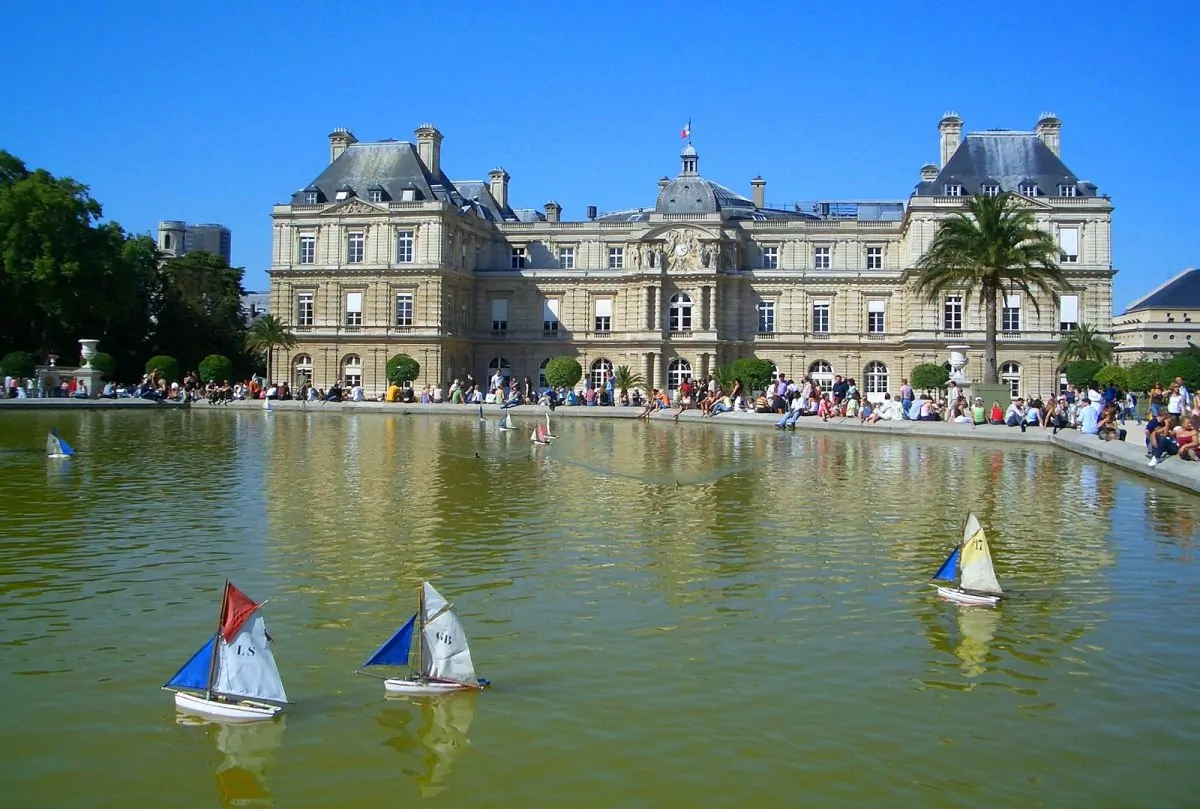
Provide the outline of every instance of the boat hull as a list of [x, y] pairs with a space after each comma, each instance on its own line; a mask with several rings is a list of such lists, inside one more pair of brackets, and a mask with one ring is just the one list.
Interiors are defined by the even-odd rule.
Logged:
[[1000, 597], [981, 594], [971, 593], [956, 588], [938, 587], [937, 592], [940, 597], [959, 604], [974, 606], [995, 606], [1000, 602]]
[[418, 695], [423, 695], [427, 696], [465, 691], [482, 690], [489, 682], [481, 679], [480, 686], [472, 686], [449, 682], [414, 678], [392, 678], [384, 681], [385, 694]]
[[213, 699], [207, 699], [202, 695], [180, 692], [175, 692], [175, 703], [178, 710], [185, 713], [216, 719], [241, 722], [269, 720], [283, 712], [283, 707], [255, 702], [226, 702]]

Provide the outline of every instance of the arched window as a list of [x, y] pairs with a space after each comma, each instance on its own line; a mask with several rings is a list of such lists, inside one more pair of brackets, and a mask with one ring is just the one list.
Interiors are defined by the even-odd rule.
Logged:
[[512, 371], [510, 363], [504, 357], [495, 357], [488, 363], [488, 379], [487, 383], [490, 388], [491, 381], [498, 369], [505, 385], [512, 375]]
[[820, 385], [822, 389], [828, 389], [833, 383], [833, 370], [831, 364], [823, 360], [819, 360], [809, 365], [808, 374], [812, 381]]
[[312, 383], [313, 367], [311, 356], [304, 354], [300, 354], [295, 357], [293, 361], [293, 367], [294, 371], [293, 376], [296, 385], [303, 385], [304, 382]]
[[865, 390], [869, 401], [875, 402], [882, 401], [884, 395], [888, 390], [889, 379], [888, 370], [885, 364], [876, 360], [867, 364], [865, 368]]
[[612, 372], [613, 366], [609, 359], [601, 358], [596, 360], [591, 364], [589, 378], [595, 388], [603, 388], [605, 381], [605, 372]]
[[1021, 373], [1019, 364], [1014, 362], [1008, 362], [1001, 365], [999, 374], [1001, 382], [1009, 387], [1011, 396], [1014, 400], [1020, 396], [1021, 378]]
[[545, 376], [545, 372], [551, 358], [546, 358], [539, 364], [538, 371], [538, 380], [537, 382], [539, 390], [544, 390], [548, 388], [549, 384]]
[[689, 362], [681, 358], [677, 358], [671, 362], [668, 368], [667, 383], [669, 390], [677, 390], [682, 386], [683, 382], [692, 378], [692, 369]]
[[348, 387], [354, 387], [362, 384], [362, 363], [360, 357], [354, 354], [350, 354], [345, 356], [342, 362], [344, 384]]
[[673, 332], [690, 331], [692, 327], [692, 300], [686, 293], [678, 293], [671, 298], [669, 304], [669, 330]]

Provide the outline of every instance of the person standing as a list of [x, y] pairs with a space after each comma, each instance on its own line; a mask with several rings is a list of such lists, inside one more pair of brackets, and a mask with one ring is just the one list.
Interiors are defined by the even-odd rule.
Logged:
[[605, 370], [605, 380], [604, 384], [605, 388], [606, 404], [610, 406], [615, 406], [616, 402], [615, 395], [615, 378], [612, 370]]
[[902, 385], [900, 393], [901, 405], [901, 418], [905, 420], [909, 420], [909, 413], [914, 397], [914, 391], [907, 378], [902, 379]]

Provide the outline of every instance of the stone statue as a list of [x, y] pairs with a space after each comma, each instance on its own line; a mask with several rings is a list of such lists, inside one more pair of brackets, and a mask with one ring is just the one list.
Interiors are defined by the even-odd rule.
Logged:
[[642, 259], [641, 246], [636, 243], [632, 243], [628, 249], [628, 255], [629, 259], [627, 267], [632, 269], [636, 269], [640, 268]]
[[701, 263], [704, 268], [709, 268], [713, 257], [713, 252], [711, 248], [706, 246], [702, 249], [701, 256]]

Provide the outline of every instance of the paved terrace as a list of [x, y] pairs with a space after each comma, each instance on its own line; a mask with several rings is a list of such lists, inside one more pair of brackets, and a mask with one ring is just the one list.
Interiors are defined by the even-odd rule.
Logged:
[[[869, 426], [850, 418], [822, 422], [818, 417], [802, 417], [797, 424], [797, 432], [845, 432], [861, 434], [912, 435], [925, 439], [948, 440], [962, 443], [979, 440], [1056, 446], [1121, 468], [1127, 471], [1200, 493], [1200, 464], [1181, 461], [1176, 457], [1169, 458], [1152, 469], [1145, 457], [1142, 426], [1132, 423], [1126, 425], [1129, 433], [1125, 442], [1105, 441], [1070, 430], [1060, 431], [1056, 436], [1044, 428], [1029, 428], [1024, 434], [1017, 428], [987, 425], [977, 427], [946, 422], [881, 421]], [[271, 401], [273, 411], [339, 413], [382, 413], [418, 415], [476, 416], [477, 407], [473, 405], [354, 402], [329, 403], [292, 401]], [[162, 404], [140, 400], [16, 399], [0, 401], [0, 415], [21, 410], [48, 409], [75, 410], [108, 409], [152, 410], [157, 409], [186, 409], [187, 405], [172, 403]], [[684, 412], [678, 421], [724, 424], [772, 430], [779, 416], [773, 414], [725, 413], [706, 419], [695, 410]], [[551, 418], [603, 418], [634, 419], [642, 411], [640, 407], [575, 407], [558, 407]], [[223, 405], [210, 405], [202, 401], [190, 405], [197, 410], [263, 410], [263, 401], [239, 401]], [[542, 418], [547, 408], [523, 405], [510, 409], [514, 419], [519, 422]], [[484, 412], [490, 419], [498, 419], [503, 411], [497, 405], [483, 405]], [[651, 421], [671, 423], [673, 411], [660, 411], [651, 417]]]

